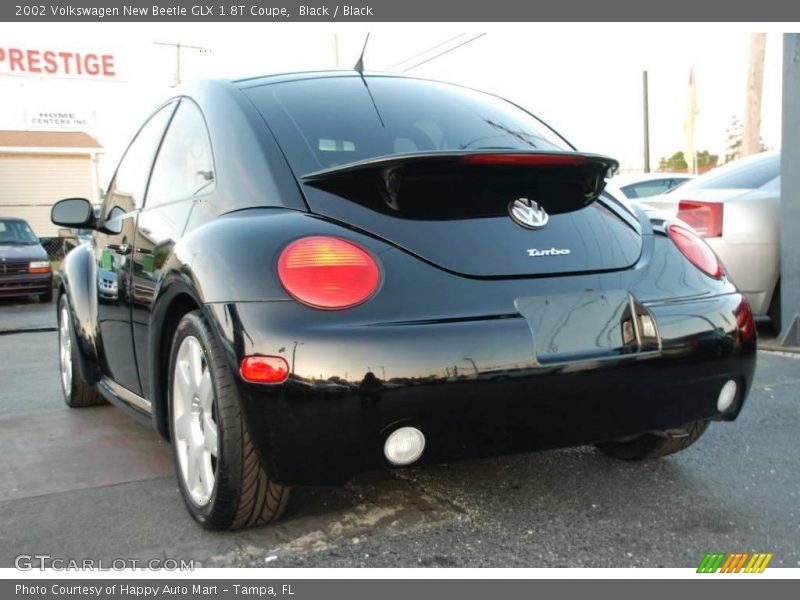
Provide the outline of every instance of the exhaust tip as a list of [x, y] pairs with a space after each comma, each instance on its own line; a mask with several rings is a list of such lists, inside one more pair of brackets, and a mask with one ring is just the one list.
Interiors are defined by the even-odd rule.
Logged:
[[722, 387], [717, 400], [717, 410], [721, 413], [728, 412], [734, 405], [737, 396], [738, 386], [735, 380], [728, 380]]
[[401, 427], [394, 431], [388, 436], [384, 445], [384, 453], [386, 458], [391, 464], [399, 466], [409, 465], [417, 461], [421, 456], [425, 448], [426, 441], [423, 433], [418, 429], [414, 427]]

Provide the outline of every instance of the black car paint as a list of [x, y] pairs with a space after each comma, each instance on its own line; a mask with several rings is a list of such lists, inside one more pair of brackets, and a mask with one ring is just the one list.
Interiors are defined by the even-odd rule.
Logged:
[[[103, 386], [110, 399], [152, 422], [166, 438], [166, 360], [177, 315], [200, 306], [220, 338], [233, 373], [247, 354], [281, 355], [288, 359], [294, 373], [287, 383], [271, 387], [238, 382], [242, 406], [264, 463], [277, 481], [290, 484], [338, 484], [362, 470], [386, 467], [381, 447], [387, 432], [401, 423], [417, 423], [430, 439], [423, 462], [598, 441], [706, 418], [735, 419], [751, 383], [755, 362], [755, 336], [736, 323], [743, 299], [730, 281], [709, 279], [685, 259], [667, 237], [662, 224], [604, 197], [589, 208], [607, 211], [642, 233], [636, 264], [560, 275], [554, 269], [500, 278], [479, 274], [457, 275], [394, 240], [388, 241], [366, 228], [309, 211], [305, 187], [292, 172], [264, 121], [236, 85], [258, 86], [259, 81], [234, 84], [209, 81], [190, 94], [203, 112], [214, 152], [217, 186], [211, 193], [151, 209], [133, 210], [128, 217], [140, 229], [170, 213], [171, 228], [156, 242], [165, 249], [165, 259], [144, 279], [135, 265], [142, 260], [137, 232], [129, 260], [133, 266], [119, 292], [131, 323], [131, 336], [111, 339], [103, 335], [98, 324], [99, 303], [95, 289], [98, 247], [111, 243], [103, 222], [111, 207], [106, 206], [91, 245], [78, 246], [63, 262], [62, 292], [69, 293], [79, 342], [81, 374], [92, 383], [108, 380], [110, 362], [134, 364], [139, 379], [123, 394]], [[535, 362], [530, 328], [513, 304], [521, 297], [626, 289], [658, 319], [661, 349], [656, 355], [620, 357], [544, 367]], [[347, 311], [318, 311], [293, 301], [278, 282], [275, 263], [282, 248], [296, 238], [315, 234], [340, 236], [360, 244], [378, 258], [382, 274], [381, 288], [369, 302]], [[729, 377], [740, 381], [741, 390], [734, 412], [717, 415], [715, 404], [719, 388]], [[148, 398], [149, 411], [124, 400], [131, 395]], [[503, 357], [504, 369], [492, 357]]]

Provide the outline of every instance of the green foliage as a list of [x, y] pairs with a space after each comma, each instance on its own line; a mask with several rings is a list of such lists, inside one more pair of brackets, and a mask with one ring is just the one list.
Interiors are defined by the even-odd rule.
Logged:
[[713, 168], [717, 166], [719, 159], [719, 155], [711, 154], [708, 150], [698, 151], [696, 156], [698, 169]]
[[659, 161], [658, 171], [686, 171], [688, 167], [683, 151], [678, 151], [668, 158], [662, 157]]
[[[659, 161], [659, 165], [658, 170], [668, 172], [684, 172], [688, 170], [688, 164], [685, 158], [683, 151], [678, 151], [668, 158], [662, 157]], [[719, 156], [715, 154], [711, 154], [708, 150], [703, 150], [696, 153], [697, 164], [698, 170], [706, 170], [718, 166]]]

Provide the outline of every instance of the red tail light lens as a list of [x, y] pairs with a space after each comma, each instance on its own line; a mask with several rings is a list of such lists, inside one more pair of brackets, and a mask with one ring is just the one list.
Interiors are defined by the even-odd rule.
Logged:
[[741, 301], [735, 312], [736, 321], [741, 337], [742, 341], [750, 341], [755, 337], [756, 331], [755, 323], [751, 307], [746, 297], [743, 295]]
[[240, 370], [242, 377], [247, 381], [255, 383], [272, 384], [279, 384], [284, 382], [288, 378], [289, 368], [287, 361], [283, 357], [269, 356], [250, 356], [245, 358], [242, 362]]
[[278, 276], [286, 291], [299, 301], [311, 307], [330, 310], [350, 308], [364, 302], [374, 294], [378, 287], [380, 279], [379, 268], [371, 255], [355, 244], [344, 239], [322, 236], [311, 236], [294, 241], [283, 250], [278, 261]]
[[717, 257], [711, 248], [699, 237], [687, 228], [674, 224], [667, 227], [668, 235], [686, 258], [696, 267], [711, 277], [718, 279], [722, 277], [723, 271], [722, 267]]
[[705, 202], [684, 200], [679, 202], [679, 208], [677, 217], [689, 225], [702, 237], [721, 237], [723, 233], [723, 204], [714, 202]]
[[580, 165], [586, 163], [586, 158], [582, 156], [575, 156], [567, 154], [542, 154], [512, 153], [507, 154], [500, 153], [496, 154], [474, 154], [463, 157], [462, 162], [471, 164], [490, 165], [535, 165], [548, 166], [571, 165]]

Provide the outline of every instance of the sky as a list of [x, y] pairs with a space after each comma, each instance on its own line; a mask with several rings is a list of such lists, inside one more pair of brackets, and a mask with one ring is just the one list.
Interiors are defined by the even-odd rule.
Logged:
[[[750, 31], [768, 31], [762, 113], [762, 136], [768, 147], [780, 148], [782, 48], [781, 30], [791, 30], [794, 25], [734, 24], [377, 24], [370, 25], [309, 23], [197, 24], [152, 23], [48, 24], [20, 24], [4, 31], [0, 45], [110, 52], [117, 54], [119, 81], [107, 82], [0, 75], [0, 129], [19, 128], [22, 112], [30, 107], [93, 111], [95, 116], [92, 132], [107, 149], [101, 163], [101, 182], [107, 181], [132, 134], [159, 101], [174, 93], [175, 49], [153, 42], [176, 42], [204, 47], [206, 52], [188, 49], [182, 52], [182, 78], [186, 80], [210, 77], [233, 78], [282, 72], [353, 67], [368, 31], [372, 34], [364, 57], [367, 70], [390, 71], [466, 85], [506, 97], [542, 118], [581, 150], [607, 154], [620, 160], [623, 172], [643, 170], [642, 70], [649, 72], [651, 163], [656, 168], [659, 158], [683, 149], [689, 72], [694, 67], [699, 107], [696, 123], [696, 148], [724, 155], [727, 129], [733, 116], [743, 117]], [[475, 40], [425, 64], [414, 66], [447, 48], [480, 35]]]

